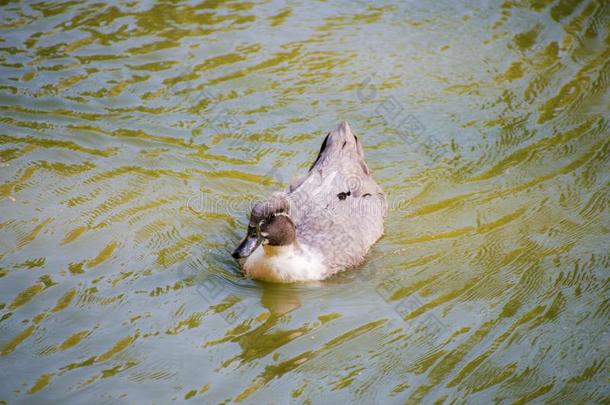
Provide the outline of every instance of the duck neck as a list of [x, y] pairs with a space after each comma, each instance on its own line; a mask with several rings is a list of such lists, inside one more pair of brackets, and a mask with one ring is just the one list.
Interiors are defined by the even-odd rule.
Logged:
[[292, 244], [278, 246], [266, 245], [263, 246], [263, 249], [266, 256], [275, 256], [284, 254], [297, 253], [303, 252], [301, 248], [296, 240], [291, 243]]

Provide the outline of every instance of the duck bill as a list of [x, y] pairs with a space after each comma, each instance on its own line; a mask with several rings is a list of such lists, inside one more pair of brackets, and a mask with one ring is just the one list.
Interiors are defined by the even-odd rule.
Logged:
[[261, 239], [258, 236], [254, 235], [252, 236], [246, 236], [240, 244], [234, 251], [232, 254], [233, 257], [238, 260], [247, 258], [261, 243]]

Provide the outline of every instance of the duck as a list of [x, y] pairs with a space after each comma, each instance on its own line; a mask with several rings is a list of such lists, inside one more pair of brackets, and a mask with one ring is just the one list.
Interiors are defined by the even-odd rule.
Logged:
[[246, 277], [267, 282], [282, 283], [321, 281], [339, 272], [359, 266], [363, 263], [370, 248], [384, 234], [384, 220], [387, 210], [386, 196], [382, 189], [375, 181], [365, 160], [362, 143], [346, 121], [342, 121], [337, 127], [326, 135], [315, 160], [306, 173], [289, 183], [287, 187], [254, 204], [252, 208], [246, 234], [232, 253]]

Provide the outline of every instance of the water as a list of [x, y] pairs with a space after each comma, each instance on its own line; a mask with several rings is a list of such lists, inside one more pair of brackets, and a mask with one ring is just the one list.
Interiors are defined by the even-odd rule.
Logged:
[[[364, 2], [112, 2], [1, 2], [0, 40], [0, 403], [162, 402], [186, 399], [207, 403], [331, 403], [356, 402], [410, 403], [609, 402], [610, 133], [609, 132], [610, 8], [608, 1], [536, 1], [508, 2], [402, 2], [368, 5]], [[274, 286], [243, 279], [229, 254], [244, 233], [249, 203], [279, 188], [311, 164], [326, 133], [345, 118], [361, 137], [371, 170], [388, 195], [390, 205], [385, 235], [372, 250], [365, 266], [317, 285]]]

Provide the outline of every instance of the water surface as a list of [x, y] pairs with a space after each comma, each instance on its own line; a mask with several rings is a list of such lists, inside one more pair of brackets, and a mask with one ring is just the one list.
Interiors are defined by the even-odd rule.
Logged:
[[[609, 138], [610, 8], [608, 1], [557, 1], [447, 2], [367, 2], [183, 1], [139, 2], [1, 1], [0, 16], [0, 403], [99, 402], [161, 403], [184, 399], [207, 403], [348, 403], [418, 403], [609, 402], [610, 294]], [[246, 229], [248, 204], [283, 186], [312, 163], [325, 133], [346, 118], [363, 141], [370, 169], [387, 193], [390, 204], [385, 234], [362, 267], [318, 285], [272, 286], [244, 279], [229, 254]]]

